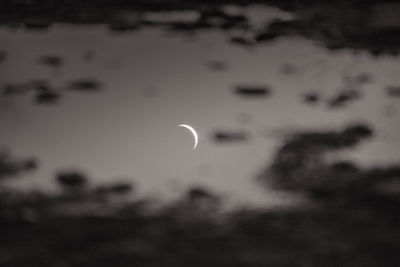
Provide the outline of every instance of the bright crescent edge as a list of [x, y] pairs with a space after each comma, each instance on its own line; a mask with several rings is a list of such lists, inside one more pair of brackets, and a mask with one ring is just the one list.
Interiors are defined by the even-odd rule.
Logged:
[[177, 126], [188, 128], [187, 129], [191, 131], [194, 136], [195, 140], [195, 144], [193, 148], [194, 151], [198, 143], [198, 137], [197, 133], [194, 129], [194, 128], [188, 125], [184, 124], [180, 124], [180, 125]]

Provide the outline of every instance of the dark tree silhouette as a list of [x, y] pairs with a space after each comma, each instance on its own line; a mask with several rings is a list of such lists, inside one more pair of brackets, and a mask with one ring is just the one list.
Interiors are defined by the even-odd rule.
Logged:
[[57, 174], [57, 181], [66, 191], [71, 192], [77, 192], [81, 191], [85, 188], [88, 183], [86, 176], [82, 173], [78, 171], [66, 171]]
[[32, 158], [21, 160], [14, 159], [5, 151], [0, 151], [0, 180], [4, 178], [16, 177], [22, 173], [23, 172], [32, 170], [36, 169], [38, 164], [36, 160]]

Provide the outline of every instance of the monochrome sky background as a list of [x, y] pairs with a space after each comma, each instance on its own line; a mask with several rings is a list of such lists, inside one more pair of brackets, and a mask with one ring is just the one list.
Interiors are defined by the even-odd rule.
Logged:
[[[365, 122], [371, 124], [376, 133], [373, 139], [352, 150], [335, 156], [355, 159], [362, 165], [397, 163], [400, 158], [400, 129], [398, 125], [400, 100], [387, 96], [385, 87], [400, 84], [399, 57], [375, 57], [365, 53], [354, 54], [347, 50], [332, 52], [311, 41], [295, 37], [284, 38], [259, 47], [247, 48], [231, 45], [223, 35], [211, 31], [192, 36], [185, 36], [154, 29], [143, 30], [130, 34], [110, 34], [104, 26], [76, 27], [57, 24], [47, 32], [0, 29], [0, 50], [7, 51], [7, 60], [0, 64], [0, 83], [20, 83], [44, 78], [61, 91], [72, 80], [90, 78], [103, 83], [100, 92], [65, 92], [57, 105], [36, 105], [29, 94], [18, 96], [0, 96], [0, 147], [7, 148], [16, 156], [35, 156], [41, 167], [30, 177], [15, 183], [22, 188], [55, 189], [54, 174], [62, 170], [83, 170], [95, 183], [121, 179], [133, 179], [140, 195], [152, 195], [163, 200], [175, 196], [191, 185], [203, 185], [223, 195], [232, 203], [275, 205], [290, 203], [291, 199], [285, 194], [261, 187], [254, 178], [270, 161], [286, 134], [300, 130], [337, 129], [353, 122]], [[341, 88], [348, 86], [346, 78], [355, 77], [361, 73], [370, 73], [372, 78], [370, 82], [357, 87], [363, 97], [343, 108], [333, 109], [326, 104]], [[263, 85], [271, 87], [271, 96], [253, 99], [241, 97], [233, 92], [236, 85]], [[212, 136], [218, 130], [248, 133], [249, 139], [241, 142], [217, 143]], [[66, 62], [57, 70], [38, 64], [38, 58], [45, 55], [60, 55]], [[191, 125], [199, 132], [198, 148], [193, 152], [193, 139], [189, 131], [176, 126], [183, 123]], [[311, 91], [321, 95], [321, 102], [314, 105], [305, 105], [302, 96]], [[221, 61], [226, 71], [211, 70], [209, 65]], [[256, 22], [260, 19], [257, 8], [253, 7], [248, 10]], [[271, 9], [270, 18], [288, 15]], [[281, 69], [286, 65], [294, 66], [293, 71], [285, 74]], [[94, 60], [84, 61], [84, 56], [90, 50]]]

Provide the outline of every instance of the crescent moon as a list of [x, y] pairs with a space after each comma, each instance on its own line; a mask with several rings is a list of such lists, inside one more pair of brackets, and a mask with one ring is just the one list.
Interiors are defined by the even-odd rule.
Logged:
[[198, 137], [197, 133], [194, 129], [194, 128], [188, 125], [184, 124], [182, 124], [178, 125], [178, 126], [186, 128], [189, 130], [190, 130], [194, 137], [195, 143], [193, 149], [194, 151], [198, 143]]

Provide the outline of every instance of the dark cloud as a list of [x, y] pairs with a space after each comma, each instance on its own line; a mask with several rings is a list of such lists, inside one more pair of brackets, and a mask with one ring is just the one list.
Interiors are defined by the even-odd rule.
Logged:
[[343, 131], [336, 131], [301, 133], [295, 134], [292, 138], [282, 149], [292, 149], [290, 148], [299, 149], [318, 148], [330, 150], [342, 149], [347, 147], [351, 147], [356, 145], [362, 140], [366, 138], [371, 137], [373, 133], [371, 128], [364, 124], [355, 124], [345, 128]]
[[387, 95], [391, 97], [400, 97], [400, 86], [387, 86], [386, 91]]
[[204, 188], [198, 187], [193, 187], [189, 189], [187, 193], [187, 198], [191, 201], [200, 201], [204, 199], [216, 199], [217, 197]]
[[59, 172], [56, 177], [59, 184], [62, 188], [68, 191], [79, 191], [83, 189], [87, 186], [88, 182], [88, 178], [86, 176], [83, 172], [79, 171], [71, 170], [73, 171], [67, 171]]
[[80, 80], [71, 81], [69, 84], [69, 89], [79, 91], [86, 92], [99, 91], [102, 87], [102, 83], [94, 79], [78, 79]]
[[200, 20], [203, 21], [211, 23], [223, 29], [241, 28], [245, 28], [248, 26], [247, 23], [247, 19], [248, 18], [243, 15], [231, 15], [226, 13], [221, 9], [209, 9], [211, 10], [206, 10], [201, 12]]
[[271, 41], [276, 39], [281, 36], [286, 35], [294, 34], [296, 31], [296, 22], [294, 21], [286, 21], [278, 19], [276, 19], [267, 26], [266, 29], [260, 32], [255, 36], [255, 40], [258, 42], [262, 42]]
[[267, 97], [271, 95], [272, 91], [270, 87], [266, 86], [261, 86], [255, 85], [257, 86], [249, 85], [237, 85], [235, 89], [235, 93], [240, 96], [248, 98], [252, 98]]
[[111, 32], [122, 33], [130, 32], [138, 30], [140, 28], [138, 24], [122, 23], [114, 23], [110, 25], [109, 24], [109, 28]]
[[105, 195], [125, 195], [129, 193], [133, 190], [133, 186], [131, 183], [123, 182], [118, 182], [108, 185], [102, 185], [96, 188], [95, 190], [96, 194]]
[[254, 41], [248, 38], [236, 36], [237, 37], [231, 37], [230, 42], [233, 44], [240, 45], [246, 47], [248, 47], [254, 45]]
[[310, 132], [300, 133], [296, 133], [285, 142], [276, 153], [272, 164], [260, 177], [261, 181], [267, 182], [272, 177], [277, 186], [286, 189], [293, 189], [300, 190], [303, 188], [308, 188], [324, 182], [327, 178], [327, 171], [331, 174], [335, 171], [343, 171], [351, 170], [352, 166], [344, 164], [340, 164], [332, 166], [332, 170], [327, 167], [327, 163], [324, 160], [324, 155], [329, 152], [352, 148], [367, 138], [372, 137], [373, 133], [371, 128], [364, 124], [353, 124], [340, 131]]
[[39, 104], [53, 104], [57, 103], [60, 97], [59, 92], [53, 88], [47, 80], [35, 80], [24, 83], [16, 84], [5, 84], [3, 88], [3, 95], [17, 95], [24, 94], [33, 90], [35, 102]]
[[[400, 39], [398, 34], [400, 26], [392, 12], [399, 9], [399, 4], [385, 1], [381, 3], [367, 2], [362, 4], [358, 1], [353, 0], [345, 3], [335, 3], [327, 4], [321, 1], [314, 1], [311, 6], [306, 0], [294, 1], [260, 1], [256, 0], [242, 1], [232, 0], [222, 1], [176, 1], [160, 0], [147, 2], [141, 1], [118, 1], [114, 3], [110, 1], [104, 1], [100, 4], [95, 1], [86, 1], [85, 5], [79, 4], [75, 3], [61, 8], [50, 1], [26, 3], [9, 1], [3, 2], [3, 10], [9, 10], [13, 12], [3, 12], [0, 23], [13, 28], [23, 27], [34, 30], [46, 30], [54, 23], [87, 24], [97, 24], [108, 25], [113, 32], [129, 32], [144, 27], [158, 27], [185, 33], [194, 33], [200, 30], [217, 30], [224, 31], [241, 30], [254, 37], [249, 37], [259, 43], [272, 40], [282, 36], [298, 35], [315, 41], [332, 50], [347, 48], [367, 51], [374, 55], [390, 54], [399, 55]], [[248, 19], [246, 13], [240, 14], [229, 14], [220, 6], [224, 5], [247, 6], [257, 4], [272, 6], [291, 12], [296, 19], [288, 20], [278, 19], [267, 23], [263, 30], [255, 32]], [[198, 18], [191, 22], [185, 21], [159, 22], [150, 20], [144, 16], [147, 12], [173, 12], [176, 11], [193, 11], [198, 13]], [[136, 14], [134, 22], [127, 21], [122, 14], [128, 13]], [[239, 44], [245, 44], [241, 40]], [[386, 18], [381, 16], [387, 14]]]
[[309, 92], [303, 95], [303, 101], [308, 104], [313, 105], [317, 104], [320, 100], [320, 95], [317, 93], [313, 92]]
[[338, 93], [338, 94], [328, 101], [328, 106], [331, 108], [339, 108], [344, 107], [350, 102], [352, 102], [361, 98], [361, 94], [358, 90], [352, 89], [346, 89], [348, 90], [343, 90]]
[[59, 98], [61, 97], [59, 93], [51, 87], [48, 82], [43, 81], [45, 82], [37, 82], [34, 86], [36, 93], [34, 97], [37, 104], [54, 104], [58, 103]]
[[13, 158], [10, 154], [5, 151], [0, 151], [0, 180], [4, 178], [16, 177], [24, 172], [33, 170], [37, 168], [38, 166], [38, 162], [33, 158], [21, 159], [17, 159]]
[[41, 31], [48, 30], [51, 26], [52, 25], [51, 21], [46, 19], [37, 17], [33, 18], [32, 17], [24, 20], [24, 27], [28, 30], [37, 31]]
[[217, 131], [213, 134], [213, 138], [215, 142], [220, 143], [229, 143], [244, 142], [248, 140], [249, 138], [248, 134], [246, 132], [242, 132], [224, 131]]
[[31, 88], [30, 86], [24, 83], [16, 84], [15, 84], [8, 83], [3, 86], [3, 94], [6, 95], [16, 95], [23, 94], [29, 91]]
[[61, 67], [64, 63], [64, 59], [60, 56], [54, 55], [44, 55], [46, 56], [41, 56], [38, 61], [39, 63], [53, 68], [57, 68]]
[[58, 103], [61, 97], [61, 94], [64, 89], [77, 91], [84, 92], [93, 92], [101, 90], [103, 86], [102, 83], [94, 79], [80, 79], [72, 81], [64, 87], [56, 88], [51, 84], [49, 80], [41, 79], [31, 80], [27, 82], [21, 83], [16, 84], [8, 83], [3, 86], [3, 94], [7, 96], [24, 94], [30, 92], [34, 92], [34, 97], [35, 103], [40, 104], [54, 104]]
[[35, 97], [35, 102], [38, 104], [56, 104], [58, 101], [60, 97], [61, 96], [57, 93], [53, 91], [45, 91], [47, 92], [42, 92], [37, 94]]
[[213, 26], [211, 23], [205, 21], [199, 20], [198, 21], [192, 22], [177, 22], [169, 23], [169, 29], [174, 31], [181, 32], [188, 32], [192, 33], [196, 32], [200, 30], [210, 29], [214, 27]]

